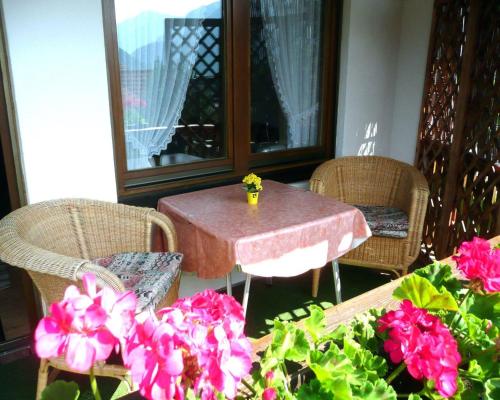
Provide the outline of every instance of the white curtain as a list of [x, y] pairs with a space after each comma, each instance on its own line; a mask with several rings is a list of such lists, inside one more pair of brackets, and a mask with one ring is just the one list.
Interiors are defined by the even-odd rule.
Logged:
[[186, 93], [196, 59], [198, 44], [203, 31], [201, 24], [203, 20], [201, 15], [190, 15], [190, 18], [166, 18], [155, 13], [146, 12], [133, 19], [117, 25], [118, 39], [127, 159], [127, 170], [134, 170], [152, 167], [152, 155], [158, 155], [171, 142], [183, 108], [186, 97]]
[[261, 11], [266, 48], [270, 64], [273, 82], [282, 108], [287, 120], [288, 130], [288, 148], [295, 148], [312, 146], [318, 144], [319, 86], [320, 73], [319, 68], [319, 59], [321, 51], [321, 20], [322, 0], [260, 0]]

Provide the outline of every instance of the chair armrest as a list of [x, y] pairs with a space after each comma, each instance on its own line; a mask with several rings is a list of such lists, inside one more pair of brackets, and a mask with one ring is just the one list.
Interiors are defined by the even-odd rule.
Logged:
[[161, 230], [167, 240], [167, 244], [168, 250], [173, 252], [177, 251], [177, 238], [176, 231], [174, 225], [169, 217], [164, 214], [154, 210], [152, 210], [148, 215], [148, 221], [157, 225]]
[[309, 187], [310, 191], [323, 195], [325, 192], [325, 186], [324, 182], [320, 179], [316, 178], [311, 178], [309, 182]]
[[426, 213], [429, 194], [429, 190], [427, 182], [422, 173], [414, 168], [408, 168], [408, 185], [406, 193], [403, 193], [404, 200], [403, 204], [407, 204], [407, 210], [409, 222], [408, 238], [409, 248], [408, 247], [409, 257], [415, 258], [419, 255], [423, 229]]
[[108, 286], [115, 290], [120, 291], [125, 290], [123, 284], [117, 276], [111, 272], [100, 266], [92, 264], [87, 260], [83, 259], [59, 254], [40, 248], [12, 235], [7, 239], [4, 234], [0, 241], [0, 253], [2, 261], [13, 266], [38, 273], [54, 275], [74, 281], [81, 279], [84, 273], [91, 272], [95, 274], [97, 279], [97, 285], [100, 287]]
[[84, 262], [78, 269], [76, 272], [76, 278], [81, 280], [85, 273], [91, 273], [95, 275], [96, 279], [96, 283], [98, 287], [109, 287], [118, 292], [122, 292], [126, 290], [123, 283], [115, 274], [103, 267], [92, 263], [85, 260], [83, 260]]

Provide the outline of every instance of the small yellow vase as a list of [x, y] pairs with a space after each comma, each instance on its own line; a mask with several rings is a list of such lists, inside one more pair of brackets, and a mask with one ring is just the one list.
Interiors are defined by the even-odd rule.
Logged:
[[259, 192], [247, 192], [247, 200], [249, 205], [256, 205], [258, 204]]

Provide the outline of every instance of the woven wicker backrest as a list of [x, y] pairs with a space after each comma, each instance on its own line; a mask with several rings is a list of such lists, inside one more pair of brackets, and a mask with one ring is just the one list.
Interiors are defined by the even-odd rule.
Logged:
[[345, 157], [328, 161], [318, 167], [311, 178], [311, 186], [317, 185], [313, 190], [347, 203], [361, 205], [376, 205], [399, 206], [398, 195], [398, 190], [405, 178], [408, 168], [414, 168], [409, 165], [392, 159], [374, 156], [359, 156], [355, 157]]
[[16, 216], [15, 227], [19, 238], [36, 247], [62, 255], [86, 259], [90, 259], [127, 251], [149, 251], [151, 241], [151, 225], [144, 224], [150, 209], [134, 207], [111, 203], [80, 199], [69, 199], [45, 202], [26, 207]]
[[78, 243], [77, 236], [73, 226], [71, 215], [66, 205], [59, 203], [50, 204], [44, 203], [33, 206], [29, 206], [16, 213], [13, 227], [20, 239], [30, 244], [39, 248], [63, 255], [82, 258]]
[[94, 258], [106, 256], [122, 252], [143, 252], [150, 251], [151, 247], [151, 233], [152, 225], [145, 222], [151, 209], [127, 206], [125, 205], [101, 202], [93, 202], [95, 203], [81, 205], [78, 209], [78, 218], [79, 228], [83, 235], [84, 242], [82, 243], [83, 253], [83, 258]]

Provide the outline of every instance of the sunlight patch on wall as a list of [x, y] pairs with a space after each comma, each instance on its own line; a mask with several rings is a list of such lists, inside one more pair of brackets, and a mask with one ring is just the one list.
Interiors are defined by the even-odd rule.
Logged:
[[365, 124], [364, 131], [364, 140], [359, 149], [358, 150], [357, 155], [359, 156], [374, 155], [375, 153], [376, 138], [378, 131], [378, 122], [372, 122]]

